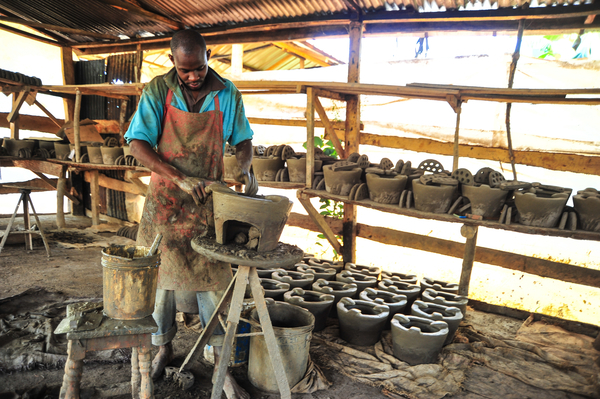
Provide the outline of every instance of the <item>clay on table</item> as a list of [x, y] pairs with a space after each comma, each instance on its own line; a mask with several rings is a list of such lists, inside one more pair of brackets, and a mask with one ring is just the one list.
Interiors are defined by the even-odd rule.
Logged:
[[[300, 159], [292, 158], [288, 158], [286, 161], [288, 166], [289, 180], [291, 182], [306, 182], [306, 158], [298, 158]], [[320, 160], [314, 160], [314, 172], [321, 170], [323, 162]]]
[[422, 292], [422, 301], [443, 305], [449, 307], [456, 307], [460, 309], [462, 314], [465, 315], [467, 310], [468, 299], [467, 297], [447, 292], [439, 291], [433, 289], [429, 288]]
[[7, 138], [4, 138], [3, 143], [3, 147], [7, 150], [8, 155], [16, 157], [18, 156], [19, 150], [23, 149], [27, 149], [32, 154], [37, 144], [34, 140], [23, 140]]
[[344, 270], [336, 275], [336, 281], [347, 283], [352, 283], [356, 284], [358, 288], [356, 296], [362, 291], [366, 288], [371, 287], [375, 287], [377, 284], [377, 278], [375, 277], [359, 273], [352, 272], [348, 270]]
[[412, 304], [417, 298], [421, 291], [421, 287], [417, 285], [407, 283], [402, 281], [385, 279], [378, 283], [378, 288], [382, 290], [391, 292], [395, 294], [399, 294], [407, 296], [407, 306], [409, 309]]
[[592, 188], [587, 188], [584, 190], [579, 191], [573, 198], [574, 207], [577, 212], [580, 225], [582, 230], [600, 232], [600, 195], [596, 189]]
[[458, 284], [446, 282], [441, 280], [437, 280], [429, 277], [424, 277], [421, 281], [421, 290], [423, 291], [429, 288], [433, 289], [437, 291], [449, 292], [450, 293], [457, 294], [459, 288]]
[[405, 295], [392, 293], [388, 291], [378, 290], [371, 288], [367, 288], [359, 294], [359, 299], [387, 305], [389, 308], [389, 315], [386, 324], [386, 329], [389, 329], [391, 320], [395, 314], [404, 311], [407, 303], [407, 299]]
[[257, 240], [256, 247], [257, 252], [270, 251], [277, 246], [279, 238], [284, 227], [292, 207], [292, 203], [287, 197], [274, 195], [266, 196], [261, 198], [242, 195], [220, 184], [214, 184], [209, 187], [212, 192], [216, 239], [219, 244], [227, 244], [241, 232], [247, 234], [248, 242], [248, 248], [253, 248], [252, 240]]
[[275, 280], [287, 283], [293, 288], [297, 287], [304, 288], [310, 286], [313, 282], [315, 277], [314, 274], [308, 273], [303, 273], [289, 270], [279, 269], [272, 273], [271, 278]]
[[279, 170], [283, 169], [285, 161], [280, 158], [282, 157], [275, 157], [271, 158], [265, 157], [254, 157], [252, 163], [253, 171], [258, 182], [259, 181], [275, 181], [276, 175]]
[[411, 307], [411, 314], [414, 316], [425, 318], [432, 320], [443, 321], [448, 324], [448, 333], [443, 345], [447, 345], [451, 343], [458, 328], [460, 323], [464, 316], [458, 307], [449, 307], [437, 304], [424, 302], [419, 300], [416, 300]]
[[335, 171], [332, 169], [332, 165], [327, 165], [323, 167], [326, 192], [337, 195], [348, 196], [353, 186], [357, 184], [361, 183], [361, 178], [363, 171], [362, 169], [357, 167], [347, 171], [344, 170], [340, 171]]
[[530, 191], [526, 192], [516, 191], [514, 198], [515, 204], [518, 211], [518, 218], [520, 224], [531, 226], [546, 227], [556, 227], [565, 206], [569, 198], [569, 194], [565, 192], [553, 194], [549, 197], [538, 196], [533, 187]]
[[435, 186], [437, 185], [425, 185], [416, 179], [412, 181], [412, 188], [414, 196], [414, 204], [416, 209], [422, 211], [436, 213], [446, 213], [450, 207], [457, 193], [457, 186], [445, 185]]
[[314, 291], [320, 292], [328, 294], [334, 295], [334, 306], [332, 307], [330, 315], [337, 318], [337, 311], [336, 304], [344, 297], [352, 297], [356, 294], [357, 290], [357, 285], [353, 283], [346, 283], [335, 281], [329, 281], [322, 279], [320, 279], [313, 283], [312, 287]]
[[297, 287], [292, 290], [285, 293], [284, 296], [284, 301], [291, 304], [299, 306], [311, 312], [315, 318], [314, 332], [322, 331], [325, 328], [328, 316], [334, 303], [335, 297], [330, 294], [326, 294], [321, 292], [305, 290], [299, 287]]
[[400, 194], [405, 188], [408, 177], [404, 175], [380, 175], [372, 173], [366, 173], [366, 179], [369, 192], [369, 197], [372, 201], [385, 204], [396, 204], [399, 202]]
[[412, 365], [431, 363], [435, 363], [446, 339], [448, 334], [448, 324], [442, 321], [436, 321], [414, 316], [408, 316], [398, 313], [393, 318], [391, 322], [393, 348], [394, 356], [399, 359]]
[[395, 280], [403, 282], [410, 284], [417, 284], [418, 280], [417, 275], [412, 274], [408, 274], [397, 272], [382, 271], [381, 276], [381, 280], [385, 280], [386, 279], [391, 280]]
[[497, 188], [492, 188], [487, 185], [473, 186], [475, 185], [463, 185], [461, 188], [463, 196], [470, 200], [471, 208], [471, 214], [478, 215], [488, 218], [494, 218], [499, 216], [502, 208], [504, 206], [508, 191]]
[[269, 298], [273, 298], [275, 300], [282, 300], [284, 293], [290, 290], [290, 285], [284, 282], [271, 279], [264, 278], [260, 278], [260, 283], [264, 290], [264, 296]]
[[335, 269], [311, 265], [301, 263], [296, 265], [296, 269], [298, 272], [314, 274], [315, 278], [314, 279], [315, 281], [319, 279], [331, 280], [335, 280], [336, 271]]
[[344, 269], [356, 273], [364, 274], [378, 278], [381, 273], [381, 268], [379, 267], [373, 266], [359, 265], [351, 262], [347, 262], [344, 267]]
[[357, 300], [348, 297], [344, 297], [337, 303], [337, 307], [340, 329], [340, 337], [350, 344], [362, 346], [367, 346], [374, 345], [380, 338], [389, 314], [389, 307], [371, 301]]

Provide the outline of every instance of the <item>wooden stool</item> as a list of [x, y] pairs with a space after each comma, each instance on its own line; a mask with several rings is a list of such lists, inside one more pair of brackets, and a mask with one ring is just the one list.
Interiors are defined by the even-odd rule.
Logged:
[[68, 342], [68, 357], [65, 367], [65, 372], [60, 393], [60, 399], [78, 399], [80, 392], [80, 384], [83, 371], [83, 362], [86, 352], [111, 349], [126, 348], [132, 348], [131, 362], [132, 366], [132, 375], [131, 379], [132, 391], [132, 397], [136, 399], [150, 399], [154, 397], [152, 380], [150, 376], [151, 368], [151, 333], [156, 332], [158, 328], [152, 316], [137, 320], [116, 320], [104, 316], [102, 322], [99, 327], [93, 330], [68, 332], [67, 336]]
[[[7, 240], [9, 234], [25, 234], [25, 244], [26, 250], [33, 250], [32, 239], [32, 234], [39, 234], [41, 237], [45, 247], [48, 257], [51, 256], [50, 250], [43, 231], [42, 226], [30, 198], [31, 189], [23, 188], [19, 186], [13, 186], [19, 189], [21, 195], [3, 236], [2, 240], [0, 243], [0, 252], [1, 252]], [[20, 203], [23, 202], [23, 214], [25, 231], [15, 231], [11, 233], [11, 230], [17, 215]], [[30, 231], [30, 222], [29, 205], [31, 205], [31, 209], [36, 220], [38, 229], [37, 231]], [[4, 185], [7, 187], [13, 187], [9, 185]]]

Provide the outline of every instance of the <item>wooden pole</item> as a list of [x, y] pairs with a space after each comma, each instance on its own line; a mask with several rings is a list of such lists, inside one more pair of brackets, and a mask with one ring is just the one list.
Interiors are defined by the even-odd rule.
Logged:
[[127, 107], [128, 105], [128, 100], [122, 100], [121, 102], [120, 109], [119, 126], [120, 140], [119, 140], [122, 145], [124, 142], [125, 128]]
[[99, 208], [99, 170], [90, 170], [91, 176], [90, 188], [91, 194], [91, 202], [92, 224], [94, 226], [100, 225]]
[[458, 169], [459, 159], [459, 128], [460, 124], [461, 108], [460, 104], [459, 102], [458, 108], [456, 112], [456, 123], [454, 139], [453, 154], [453, 167], [452, 171], [454, 171]]
[[306, 117], [307, 119], [306, 123], [307, 129], [307, 145], [306, 168], [306, 185], [309, 189], [312, 187], [314, 175], [314, 162], [315, 158], [314, 141], [314, 136], [315, 120], [314, 115], [315, 109], [314, 105], [315, 95], [312, 87], [307, 87], [307, 107], [306, 111], [307, 113]]
[[[68, 47], [61, 47], [62, 68], [63, 78], [63, 85], [75, 85], [75, 75], [72, 48]], [[73, 120], [74, 114], [75, 104], [74, 100], [65, 98], [63, 101], [65, 109], [65, 122]]]
[[464, 225], [461, 228], [461, 235], [467, 239], [465, 245], [461, 276], [460, 275], [459, 290], [459, 295], [468, 296], [471, 273], [475, 257], [476, 245], [477, 240], [478, 226]]
[[[513, 54], [512, 60], [509, 71], [509, 78], [508, 87], [510, 90], [513, 86], [516, 69], [518, 61], [520, 57], [520, 51], [521, 45], [524, 29], [524, 20], [519, 20], [519, 26], [517, 40], [515, 51]], [[515, 164], [515, 155], [514, 157], [510, 125], [510, 118], [512, 103], [507, 103], [506, 116], [505, 122], [506, 126], [508, 150], [513, 174], [513, 180], [517, 182], [517, 174]]]
[[[16, 118], [12, 118], [14, 119], [10, 123], [11, 139], [19, 139], [19, 117], [17, 112]], [[19, 93], [13, 93], [12, 100], [12, 109], [14, 110], [16, 106], [18, 99], [18, 97]]]
[[243, 57], [244, 53], [243, 48], [243, 44], [232, 44], [232, 51], [231, 66], [232, 70], [231, 75], [236, 78], [240, 78], [243, 72]]
[[65, 228], [64, 203], [65, 194], [66, 190], [66, 173], [67, 167], [63, 166], [58, 179], [56, 188], [57, 190], [57, 205], [56, 222], [59, 229]]
[[[345, 154], [350, 154], [359, 151], [360, 119], [360, 98], [358, 94], [351, 96], [347, 96], [346, 119], [345, 150]], [[344, 262], [350, 262], [354, 263], [356, 260], [356, 237], [357, 233], [356, 224], [356, 208], [354, 204], [344, 203], [343, 230], [343, 243], [342, 254]], [[363, 23], [356, 21], [351, 21], [349, 28], [349, 39], [350, 37], [348, 72], [348, 83], [360, 83], [360, 66]]]
[[80, 134], [80, 119], [81, 99], [82, 95], [81, 91], [77, 88], [76, 93], [75, 106], [74, 110], [73, 123], [74, 135], [75, 155], [75, 159], [77, 163], [81, 162]]

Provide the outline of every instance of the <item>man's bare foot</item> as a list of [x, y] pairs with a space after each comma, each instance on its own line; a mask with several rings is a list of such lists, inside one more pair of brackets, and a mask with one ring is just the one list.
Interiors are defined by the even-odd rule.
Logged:
[[152, 365], [151, 378], [154, 380], [158, 379], [162, 374], [166, 366], [172, 361], [174, 357], [174, 353], [172, 343], [170, 342], [165, 345], [159, 346], [159, 351], [153, 360]]
[[[250, 399], [250, 394], [243, 389], [236, 381], [227, 369], [223, 389], [228, 399]], [[216, 373], [218, 369], [220, 358], [221, 347], [216, 347], [215, 345], [214, 349], [215, 361], [215, 366], [212, 379], [214, 385], [216, 378]]]

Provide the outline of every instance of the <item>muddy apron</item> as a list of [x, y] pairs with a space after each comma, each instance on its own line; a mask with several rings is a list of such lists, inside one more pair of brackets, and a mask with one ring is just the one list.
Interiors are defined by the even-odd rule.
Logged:
[[[184, 192], [174, 183], [152, 172], [138, 234], [137, 245], [150, 246], [157, 233], [163, 233], [163, 238], [160, 247], [162, 252], [158, 278], [158, 288], [166, 290], [187, 291], [215, 291], [225, 289], [233, 276], [229, 264], [211, 261], [195, 252], [191, 247], [191, 239], [214, 227], [214, 221], [211, 198], [203, 205], [196, 205], [191, 195]], [[169, 88], [165, 105], [162, 135], [159, 139], [157, 151], [162, 160], [172, 165], [187, 176], [213, 180], [222, 180], [223, 170], [223, 128], [218, 96], [215, 96], [215, 110], [201, 113], [192, 113], [180, 110], [171, 105], [173, 93]]]

